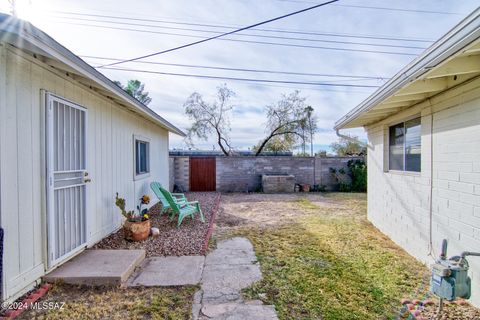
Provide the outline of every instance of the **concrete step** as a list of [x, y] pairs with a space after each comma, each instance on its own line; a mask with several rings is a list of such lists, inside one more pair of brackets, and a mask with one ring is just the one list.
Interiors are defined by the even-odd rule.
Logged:
[[136, 267], [140, 265], [145, 258], [145, 250], [87, 250], [80, 254], [43, 277], [43, 280], [47, 282], [61, 282], [71, 284], [79, 284], [96, 286], [97, 285], [120, 285], [128, 279], [134, 271]]

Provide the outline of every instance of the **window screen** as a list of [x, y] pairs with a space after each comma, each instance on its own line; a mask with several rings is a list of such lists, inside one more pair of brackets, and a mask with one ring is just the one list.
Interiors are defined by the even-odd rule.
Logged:
[[138, 140], [135, 141], [136, 157], [136, 175], [148, 173], [149, 171], [149, 143], [144, 141]]
[[421, 172], [421, 118], [417, 118], [389, 127], [389, 169], [392, 170], [406, 171]]

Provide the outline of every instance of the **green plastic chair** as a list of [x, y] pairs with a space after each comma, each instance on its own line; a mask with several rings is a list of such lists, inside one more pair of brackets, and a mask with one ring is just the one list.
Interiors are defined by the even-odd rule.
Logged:
[[[162, 204], [162, 210], [160, 214], [162, 214], [168, 210], [168, 209], [172, 209], [169, 203], [162, 193], [161, 191], [162, 185], [158, 182], [151, 182], [150, 186], [152, 190]], [[183, 193], [172, 193], [173, 199], [178, 203], [180, 204], [184, 204], [188, 201]]]
[[161, 192], [166, 199], [170, 206], [173, 212], [170, 217], [171, 220], [176, 215], [178, 215], [177, 228], [180, 226], [185, 217], [189, 216], [193, 219], [195, 213], [199, 213], [201, 221], [204, 223], [205, 219], [200, 207], [200, 205], [197, 201], [181, 203], [178, 203], [169, 191], [165, 190], [164, 188], [160, 188]]

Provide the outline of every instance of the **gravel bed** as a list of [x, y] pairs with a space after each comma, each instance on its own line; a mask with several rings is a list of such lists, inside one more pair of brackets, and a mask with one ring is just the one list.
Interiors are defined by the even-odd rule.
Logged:
[[200, 221], [199, 215], [195, 214], [195, 219], [185, 218], [179, 228], [176, 227], [177, 219], [169, 220], [168, 212], [160, 216], [161, 206], [159, 203], [152, 206], [148, 213], [150, 217], [151, 226], [159, 228], [160, 232], [160, 236], [156, 238], [149, 237], [148, 239], [142, 242], [131, 242], [124, 239], [123, 228], [102, 240], [93, 247], [95, 249], [145, 249], [147, 257], [158, 256], [204, 255], [203, 249], [212, 217], [216, 208], [216, 204], [219, 200], [220, 194], [215, 192], [192, 192], [186, 194], [189, 201], [199, 201], [203, 213], [205, 217], [205, 224]]
[[480, 319], [480, 310], [474, 307], [470, 304], [461, 299], [457, 303], [453, 302], [453, 303], [446, 302], [442, 313], [440, 317], [436, 318], [438, 309], [438, 299], [434, 298], [433, 300], [434, 304], [425, 307], [421, 312], [419, 316], [414, 319], [420, 319], [454, 320], [476, 320]]

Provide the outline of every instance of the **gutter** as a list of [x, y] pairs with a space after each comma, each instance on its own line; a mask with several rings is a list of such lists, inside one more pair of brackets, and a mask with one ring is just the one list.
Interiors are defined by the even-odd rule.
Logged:
[[478, 21], [480, 17], [480, 8], [477, 8], [456, 26], [428, 48], [418, 57], [410, 63], [359, 105], [337, 121], [333, 129], [338, 130], [343, 128], [362, 114], [368, 111], [389, 97], [393, 95], [400, 89], [411, 82], [417, 80], [426, 73], [444, 61], [460, 51], [474, 41], [480, 38], [480, 24]]

